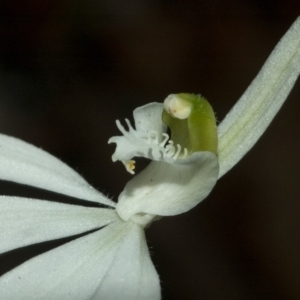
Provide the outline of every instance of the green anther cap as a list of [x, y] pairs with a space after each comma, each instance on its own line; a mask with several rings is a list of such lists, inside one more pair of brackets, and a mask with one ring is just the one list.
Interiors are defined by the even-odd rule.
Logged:
[[217, 154], [218, 140], [217, 126], [214, 112], [208, 101], [199, 95], [184, 93], [172, 94], [167, 97], [164, 102], [164, 108], [162, 116], [162, 121], [171, 129], [171, 138], [175, 145], [177, 144], [181, 145], [182, 149], [186, 148], [190, 156], [193, 152], [204, 151], [208, 151]]

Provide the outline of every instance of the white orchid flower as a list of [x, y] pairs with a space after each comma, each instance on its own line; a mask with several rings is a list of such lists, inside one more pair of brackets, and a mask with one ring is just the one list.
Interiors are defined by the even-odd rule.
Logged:
[[[159, 103], [151, 103], [137, 109], [133, 112], [136, 130], [127, 122], [129, 128], [127, 132], [117, 120], [118, 127], [124, 136], [113, 137], [108, 141], [118, 144], [113, 157], [113, 161], [119, 160], [123, 162], [127, 170], [132, 174], [134, 165], [133, 156], [141, 156], [153, 160], [147, 168], [128, 182], [123, 192], [120, 194], [116, 208], [119, 216], [125, 221], [132, 220], [144, 226], [157, 216], [167, 216], [179, 214], [187, 211], [195, 206], [207, 196], [214, 186], [217, 180], [219, 171], [218, 159], [216, 155], [217, 149], [217, 128], [214, 113], [208, 102], [199, 96], [188, 94], [171, 95], [165, 100], [164, 105]], [[169, 125], [172, 132], [172, 141], [166, 132], [167, 127], [165, 123]], [[176, 111], [175, 116], [170, 110]]]
[[[300, 19], [297, 19], [276, 47], [258, 75], [218, 128], [218, 137], [213, 113], [207, 101], [199, 96], [186, 94], [170, 95], [163, 104], [151, 103], [134, 111], [135, 130], [128, 121], [128, 131], [118, 121], [117, 125], [124, 136], [110, 138], [110, 142], [118, 144], [112, 160], [121, 160], [129, 172], [133, 173], [134, 165], [133, 156], [140, 156], [153, 160], [146, 169], [129, 181], [116, 204], [93, 188], [79, 175], [66, 165], [46, 152], [15, 138], [0, 135], [0, 179], [29, 185], [101, 204], [104, 208], [91, 208], [28, 198], [4, 196], [0, 197], [0, 253], [33, 244], [95, 230], [97, 230], [29, 260], [0, 277], [0, 298], [8, 300], [13, 299], [79, 299], [125, 299], [151, 300], [160, 299], [160, 289], [159, 278], [151, 261], [144, 234], [144, 227], [158, 217], [179, 214], [189, 210], [205, 198], [214, 186], [217, 180], [234, 166], [256, 142], [263, 133], [286, 99], [300, 72]], [[171, 129], [171, 141], [166, 132], [165, 122]]]

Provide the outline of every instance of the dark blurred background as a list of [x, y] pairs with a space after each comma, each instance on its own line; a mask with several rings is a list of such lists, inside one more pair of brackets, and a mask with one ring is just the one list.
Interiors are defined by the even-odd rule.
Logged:
[[[131, 117], [133, 109], [146, 103], [163, 101], [168, 94], [182, 92], [200, 93], [211, 102], [220, 122], [253, 79], [276, 44], [300, 12], [300, 0], [232, 0], [228, 1], [158, 0], [135, 0], [131, 1], [113, 0], [3, 0], [0, 4], [0, 132], [18, 137], [46, 150], [66, 162], [81, 174], [94, 186], [115, 200], [131, 176], [120, 163], [111, 163], [114, 145], [107, 145], [107, 140], [118, 133], [114, 120]], [[146, 230], [153, 260], [161, 278], [163, 299], [300, 299], [300, 231], [299, 134], [300, 83], [298, 81], [287, 102], [263, 137], [249, 154], [232, 170], [220, 180], [210, 196], [190, 212], [174, 217], [164, 218]], [[56, 245], [47, 243], [41, 246], [0, 256], [1, 273], [33, 255]], [[0, 193], [41, 197], [57, 200], [58, 196], [28, 188], [3, 182], [0, 187]], [[144, 167], [142, 163], [137, 165], [138, 170]]]

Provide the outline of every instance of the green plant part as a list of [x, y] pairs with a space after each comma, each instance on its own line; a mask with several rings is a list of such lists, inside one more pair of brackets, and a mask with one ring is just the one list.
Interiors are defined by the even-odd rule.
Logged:
[[185, 148], [187, 149], [189, 155], [193, 154], [194, 152], [207, 151], [217, 154], [218, 144], [218, 135], [216, 121], [214, 112], [208, 101], [199, 95], [184, 93], [172, 94], [167, 97], [164, 102], [164, 109], [162, 115], [162, 121], [171, 129], [171, 138], [175, 145], [179, 144], [182, 148], [182, 154]]

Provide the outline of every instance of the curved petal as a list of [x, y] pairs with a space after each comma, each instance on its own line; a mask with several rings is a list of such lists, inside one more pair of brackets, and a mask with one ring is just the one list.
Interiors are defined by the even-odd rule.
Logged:
[[148, 104], [137, 108], [133, 111], [133, 115], [135, 123], [135, 127], [138, 132], [148, 134], [150, 131], [154, 131], [158, 133], [158, 136], [161, 136], [162, 133], [166, 132], [167, 127], [162, 121], [163, 104], [161, 103], [150, 103]]
[[[148, 256], [141, 250], [141, 258], [132, 256], [138, 254], [145, 242], [144, 238], [135, 224], [124, 222], [107, 226], [103, 229], [66, 244], [32, 259], [2, 276], [0, 282], [1, 299], [10, 299], [54, 300], [61, 299], [84, 300], [91, 299], [122, 299], [127, 300], [136, 299], [160, 299], [156, 297], [145, 296], [138, 298], [139, 288], [144, 288], [150, 293], [157, 295], [152, 289], [159, 290], [157, 276]], [[143, 283], [145, 279], [149, 279], [149, 286], [137, 286], [136, 281]], [[142, 270], [140, 278], [130, 275], [132, 271]], [[124, 275], [125, 270], [128, 277], [119, 277]], [[107, 285], [113, 282], [112, 286]], [[140, 265], [140, 269], [135, 266]]]
[[97, 202], [114, 207], [115, 203], [107, 198], [92, 187], [77, 173], [65, 164], [50, 154], [40, 149], [21, 140], [0, 134], [0, 179], [3, 180], [11, 181], [36, 187], [78, 198], [91, 201]]
[[300, 72], [300, 19], [299, 17], [276, 46], [257, 76], [239, 100], [219, 126], [219, 146], [218, 150], [220, 167], [220, 172], [219, 177], [221, 177], [233, 167], [252, 147], [264, 132], [286, 99], [292, 88]]
[[0, 253], [28, 245], [59, 238], [70, 236], [92, 230], [120, 220], [114, 209], [92, 208], [72, 205], [32, 199], [17, 197], [0, 196]]
[[123, 220], [128, 221], [133, 215], [144, 213], [162, 216], [175, 215], [188, 211], [202, 201], [210, 192], [216, 183], [218, 176], [218, 159], [212, 152], [197, 152], [190, 157], [184, 160], [179, 160], [172, 164], [164, 162], [152, 162], [149, 166], [127, 183], [123, 192], [120, 194], [116, 209], [119, 215]]

